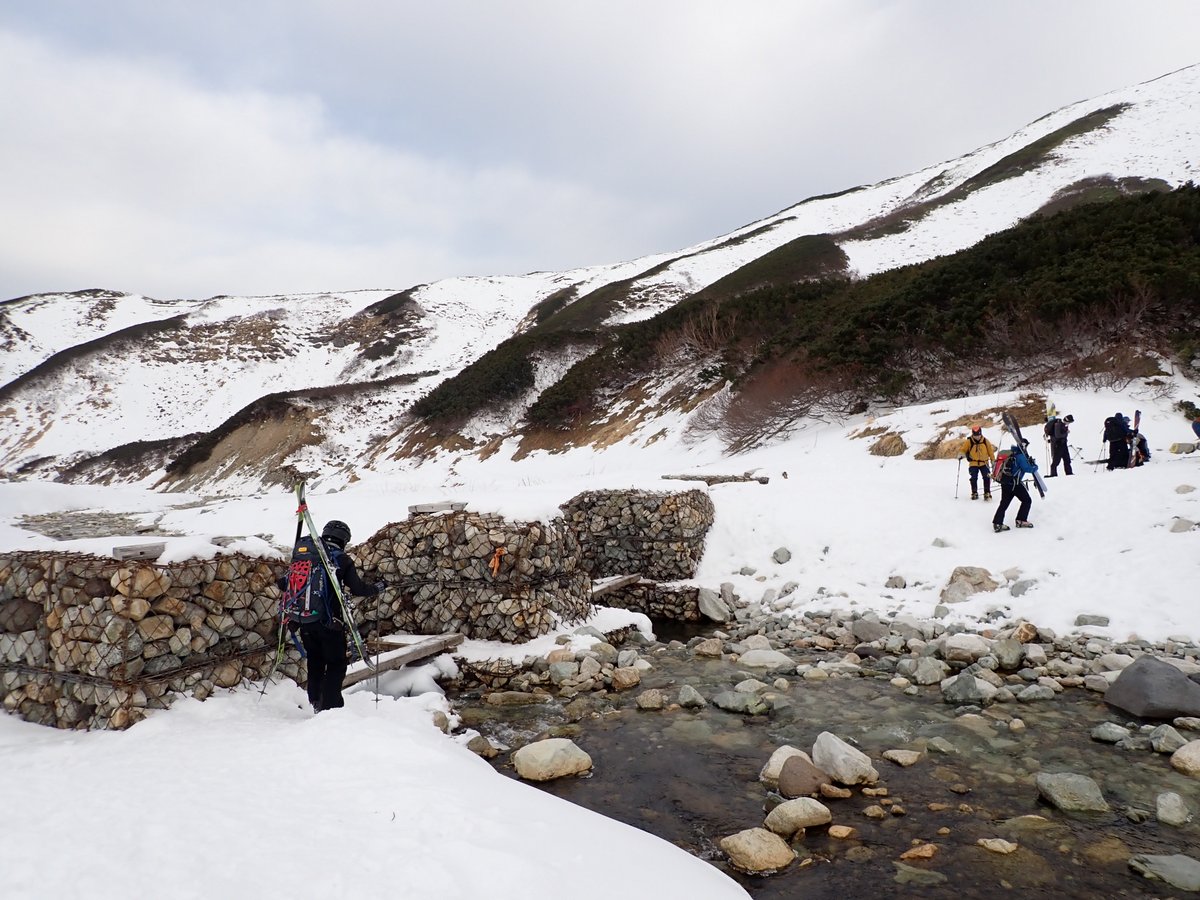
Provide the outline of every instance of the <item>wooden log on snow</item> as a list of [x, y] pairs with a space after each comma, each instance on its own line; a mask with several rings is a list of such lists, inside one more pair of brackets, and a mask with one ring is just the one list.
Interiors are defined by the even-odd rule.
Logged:
[[593, 583], [592, 593], [591, 595], [593, 600], [605, 594], [610, 593], [640, 580], [642, 576], [639, 574], [615, 576], [598, 583]]
[[377, 642], [386, 646], [390, 645], [398, 648], [380, 655], [374, 668], [367, 666], [360, 661], [351, 667], [343, 681], [343, 689], [373, 677], [375, 674], [394, 670], [410, 663], [430, 658], [460, 645], [465, 637], [460, 634], [446, 634], [429, 637], [418, 637], [416, 643], [406, 642], [396, 636], [387, 636]]
[[681, 480], [700, 481], [710, 486], [718, 484], [740, 482], [756, 482], [764, 485], [769, 483], [769, 476], [756, 476], [751, 472], [747, 472], [741, 475], [664, 475], [660, 477], [665, 480]]

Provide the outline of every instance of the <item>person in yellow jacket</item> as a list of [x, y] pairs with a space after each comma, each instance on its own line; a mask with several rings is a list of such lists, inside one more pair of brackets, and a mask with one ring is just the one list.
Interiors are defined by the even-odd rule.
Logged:
[[982, 474], [985, 500], [991, 500], [991, 469], [996, 457], [996, 447], [983, 435], [981, 426], [976, 425], [971, 427], [971, 435], [961, 444], [960, 457], [968, 460], [971, 489], [971, 499], [978, 499], [978, 477]]

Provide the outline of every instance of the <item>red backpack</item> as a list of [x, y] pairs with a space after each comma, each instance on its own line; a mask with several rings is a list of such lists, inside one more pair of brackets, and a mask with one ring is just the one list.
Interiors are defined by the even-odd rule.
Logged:
[[1009, 451], [1000, 451], [997, 455], [993, 468], [991, 476], [993, 480], [997, 481], [1001, 480], [1002, 472], [1008, 460]]

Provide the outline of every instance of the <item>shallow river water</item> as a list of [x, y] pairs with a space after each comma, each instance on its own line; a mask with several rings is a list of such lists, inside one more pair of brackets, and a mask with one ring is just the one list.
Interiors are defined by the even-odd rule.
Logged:
[[[658, 653], [643, 654], [655, 667], [632, 692], [584, 700], [599, 712], [572, 722], [561, 701], [500, 709], [482, 707], [475, 696], [453, 698], [466, 723], [512, 750], [538, 737], [569, 736], [593, 758], [593, 774], [537, 785], [541, 790], [664, 838], [730, 873], [754, 898], [955, 897], [1173, 897], [1185, 894], [1132, 872], [1127, 859], [1136, 853], [1200, 855], [1200, 824], [1172, 827], [1155, 822], [1155, 797], [1166, 790], [1181, 794], [1193, 810], [1200, 810], [1198, 783], [1172, 769], [1165, 754], [1120, 749], [1091, 740], [1089, 731], [1102, 721], [1131, 722], [1088, 691], [1070, 689], [1051, 702], [996, 705], [979, 716], [958, 717], [933, 685], [910, 697], [880, 677], [833, 678], [816, 684], [791, 675], [785, 695], [791, 705], [765, 716], [741, 716], [715, 708], [642, 711], [633, 704], [637, 694], [651, 686], [673, 691], [688, 682], [709, 698], [751, 674], [727, 661], [698, 659], [683, 651]], [[770, 797], [758, 774], [774, 750], [787, 743], [809, 752], [820, 732], [829, 731], [857, 745], [872, 758], [892, 805], [905, 812], [874, 821], [862, 812], [881, 801], [854, 788], [853, 798], [824, 800], [836, 823], [858, 829], [852, 839], [834, 840], [825, 827], [812, 829], [795, 845], [797, 860], [780, 874], [752, 877], [730, 869], [717, 843], [722, 837], [763, 824]], [[1040, 802], [1033, 778], [1039, 771], [1083, 773], [1097, 779], [1112, 810], [1109, 814], [1067, 815]], [[908, 769], [882, 759], [884, 749], [921, 749], [940, 736], [957, 752], [930, 752]], [[912, 882], [897, 882], [899, 854], [923, 842], [938, 847], [932, 859], [910, 861]], [[1000, 855], [975, 845], [979, 838], [1002, 838], [1020, 845], [1014, 854]], [[614, 896], [636, 894], [636, 884], [622, 884], [619, 860], [614, 860]], [[492, 760], [499, 771], [516, 778], [507, 752]], [[1006, 721], [1016, 716], [1026, 724], [1024, 731], [1010, 732]], [[944, 882], [920, 884], [921, 873], [940, 873]], [[1128, 815], [1131, 807], [1149, 814], [1138, 824]], [[1043, 816], [1044, 820], [1010, 821], [1023, 816]]]

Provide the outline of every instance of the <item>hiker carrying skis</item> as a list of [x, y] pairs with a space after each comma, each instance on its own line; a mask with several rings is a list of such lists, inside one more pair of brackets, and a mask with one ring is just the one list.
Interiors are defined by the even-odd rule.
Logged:
[[1103, 440], [1109, 444], [1109, 455], [1106, 467], [1108, 471], [1127, 468], [1129, 463], [1129, 440], [1131, 431], [1129, 427], [1127, 418], [1119, 412], [1104, 421], [1104, 427]]
[[[307, 657], [307, 693], [314, 712], [345, 706], [341, 691], [348, 665], [347, 654], [346, 613], [341, 609], [334, 591], [324, 590], [321, 600], [327, 607], [311, 616], [315, 621], [299, 623], [292, 617], [288, 626], [298, 631]], [[362, 581], [353, 560], [344, 550], [351, 537], [350, 528], [341, 520], [331, 520], [322, 528], [321, 538], [326, 554], [336, 570], [334, 576], [343, 588], [358, 596], [373, 596], [382, 592], [385, 586], [382, 580], [371, 585]], [[296, 594], [296, 589], [290, 589], [286, 574], [280, 581], [281, 589]], [[309, 560], [316, 568], [320, 560]]]
[[985, 501], [992, 499], [990, 468], [995, 459], [996, 449], [983, 434], [981, 426], [975, 424], [971, 429], [971, 434], [960, 446], [960, 457], [968, 460], [971, 491], [971, 499], [978, 499], [978, 476], [982, 475]]
[[1017, 528], [1033, 528], [1032, 523], [1028, 519], [1032, 502], [1031, 495], [1023, 483], [1024, 476], [1033, 474], [1037, 469], [1037, 464], [1028, 454], [1028, 440], [1023, 440], [1020, 445], [1013, 445], [1003, 462], [1000, 472], [1001, 499], [993, 519], [993, 528], [996, 533], [1011, 530], [1003, 523], [1006, 511], [1015, 496], [1020, 502], [1015, 524]]
[[1057, 477], [1057, 469], [1061, 462], [1064, 468], [1064, 475], [1073, 475], [1072, 469], [1068, 439], [1070, 424], [1074, 421], [1073, 416], [1068, 415], [1061, 419], [1055, 416], [1051, 416], [1045, 425], [1045, 433], [1050, 443], [1052, 457], [1050, 471], [1046, 477]]

